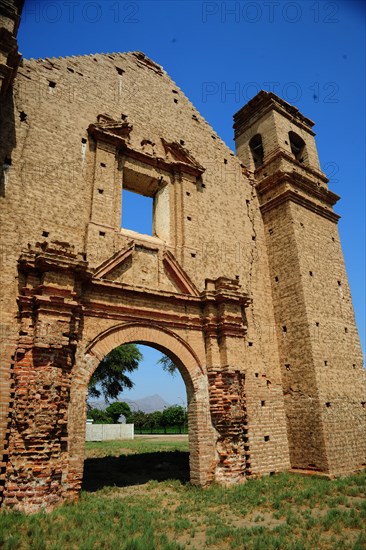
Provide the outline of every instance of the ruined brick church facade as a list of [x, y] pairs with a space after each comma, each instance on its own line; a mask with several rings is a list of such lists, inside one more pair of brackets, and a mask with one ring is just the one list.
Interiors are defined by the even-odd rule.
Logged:
[[[0, 192], [1, 233], [0, 498], [3, 505], [31, 512], [77, 497], [82, 481], [88, 380], [102, 357], [118, 345], [130, 342], [149, 344], [169, 355], [176, 362], [186, 384], [189, 407], [189, 438], [191, 482], [203, 486], [211, 482], [238, 483], [248, 478], [290, 469], [336, 475], [355, 471], [366, 464], [365, 374], [337, 226], [338, 216], [332, 209], [338, 199], [327, 187], [327, 179], [320, 169], [311, 122], [295, 108], [271, 93], [261, 92], [234, 116], [236, 155], [233, 154], [159, 65], [137, 52], [20, 61], [15, 38], [21, 2], [3, 1], [0, 12], [2, 43], [0, 54], [1, 99]], [[153, 198], [154, 218], [151, 236], [132, 232], [121, 220], [122, 188]]]

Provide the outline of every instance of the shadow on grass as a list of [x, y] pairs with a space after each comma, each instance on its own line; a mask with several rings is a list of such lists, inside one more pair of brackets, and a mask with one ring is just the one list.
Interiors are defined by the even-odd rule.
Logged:
[[170, 479], [176, 479], [184, 483], [189, 482], [189, 453], [180, 451], [169, 452], [162, 452], [134, 454], [127, 456], [123, 455], [116, 457], [90, 458], [85, 460], [84, 465], [84, 472], [82, 490], [92, 492], [102, 489], [107, 486], [112, 486], [123, 487], [143, 484], [149, 481], [154, 480], [161, 482]]

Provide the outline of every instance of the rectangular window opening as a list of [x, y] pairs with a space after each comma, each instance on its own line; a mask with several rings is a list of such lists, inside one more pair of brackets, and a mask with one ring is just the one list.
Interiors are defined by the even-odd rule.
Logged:
[[122, 194], [122, 214], [121, 227], [137, 232], [141, 234], [153, 236], [153, 211], [154, 201], [153, 197], [149, 197], [130, 191], [123, 189]]

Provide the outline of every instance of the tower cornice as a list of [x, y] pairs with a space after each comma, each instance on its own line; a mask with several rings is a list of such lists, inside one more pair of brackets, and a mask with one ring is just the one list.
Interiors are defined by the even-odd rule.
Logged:
[[315, 133], [311, 130], [315, 123], [312, 120], [302, 115], [298, 108], [288, 103], [273, 93], [262, 90], [251, 100], [234, 115], [234, 130], [236, 139], [250, 126], [258, 119], [263, 118], [263, 116], [272, 110], [279, 112], [283, 116], [315, 137]]

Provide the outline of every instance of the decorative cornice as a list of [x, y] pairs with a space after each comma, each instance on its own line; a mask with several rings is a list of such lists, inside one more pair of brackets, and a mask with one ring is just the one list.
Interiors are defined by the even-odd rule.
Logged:
[[114, 120], [113, 118], [106, 114], [101, 114], [97, 116], [97, 123], [90, 124], [88, 128], [88, 133], [96, 140], [104, 141], [114, 145], [117, 147], [121, 147], [125, 146], [129, 139], [133, 126], [126, 121], [121, 120], [119, 121]]
[[251, 299], [248, 294], [241, 291], [239, 281], [223, 277], [221, 277], [215, 280], [206, 279], [206, 289], [201, 294], [202, 298], [207, 302], [236, 302], [246, 307], [251, 303]]
[[164, 149], [167, 154], [169, 153], [173, 158], [173, 164], [183, 172], [188, 170], [195, 175], [202, 175], [206, 169], [199, 164], [189, 152], [189, 151], [180, 144], [176, 142], [167, 142], [163, 137], [161, 139]]
[[[215, 338], [228, 337], [244, 338], [247, 330], [243, 308], [249, 306], [250, 297], [242, 291], [238, 281], [223, 277], [206, 281], [206, 290], [200, 293], [192, 282], [187, 274], [169, 251], [157, 251], [165, 268], [178, 287], [178, 292], [153, 289], [111, 281], [102, 278], [130, 257], [136, 249], [134, 243], [105, 261], [94, 271], [86, 271], [87, 263], [80, 260], [67, 243], [52, 243], [24, 253], [19, 260], [19, 267], [25, 275], [36, 271], [38, 278], [29, 277], [18, 299], [20, 318], [25, 320], [33, 318], [34, 332], [29, 332], [29, 326], [24, 323], [24, 344], [32, 340], [36, 346], [45, 347], [52, 346], [61, 347], [75, 344], [78, 337], [74, 324], [78, 325], [81, 316], [85, 316], [124, 321], [157, 322], [169, 326], [203, 331], [206, 336]], [[70, 287], [70, 277], [59, 277], [57, 285], [53, 281], [53, 277], [39, 278], [40, 273], [50, 271], [74, 275], [73, 283]], [[57, 325], [56, 333], [44, 333], [51, 321], [58, 318], [68, 323], [66, 331], [63, 324]]]
[[293, 171], [292, 173], [284, 172], [278, 172], [265, 178], [261, 182], [256, 185], [256, 190], [262, 198], [268, 192], [277, 188], [282, 184], [287, 184], [308, 194], [330, 206], [333, 207], [340, 198], [338, 195], [329, 190], [314, 183], [314, 181], [305, 174]]
[[133, 149], [129, 143], [130, 134], [133, 128], [131, 124], [126, 121], [117, 121], [105, 114], [102, 114], [97, 117], [98, 122], [90, 124], [88, 128], [88, 133], [94, 140], [106, 143], [115, 147], [117, 153], [131, 157], [143, 163], [166, 171], [171, 173], [180, 172], [190, 174], [196, 177], [200, 177], [206, 169], [198, 163], [186, 149], [176, 142], [171, 142], [161, 139], [166, 154], [172, 156], [171, 160], [152, 155], [140, 150]]
[[91, 286], [91, 288], [102, 288], [104, 289], [103, 293], [107, 298], [109, 290], [111, 294], [122, 293], [126, 296], [129, 294], [136, 294], [148, 297], [171, 301], [178, 301], [200, 303], [200, 296], [195, 296], [190, 294], [186, 294], [158, 289], [152, 289], [141, 286], [101, 279], [91, 278], [88, 282]]
[[[286, 151], [282, 150], [284, 149], [277, 148], [269, 155], [261, 166], [254, 171], [254, 175], [257, 181], [263, 172], [265, 174], [271, 164], [273, 164], [275, 161], [283, 159], [289, 163], [294, 166], [294, 170], [300, 169], [302, 173], [306, 174], [308, 177], [312, 177], [317, 180], [321, 180], [323, 183], [327, 184], [329, 180], [324, 173], [305, 164], [301, 163]], [[258, 183], [261, 184], [262, 180]]]
[[44, 272], [52, 270], [57, 271], [72, 271], [81, 274], [86, 274], [87, 268], [87, 262], [81, 259], [79, 255], [75, 254], [72, 246], [67, 243], [55, 242], [51, 243], [45, 242], [36, 244], [35, 248], [30, 248], [22, 253], [18, 261], [19, 270], [36, 270], [40, 272]]
[[340, 216], [322, 206], [291, 190], [287, 190], [260, 206], [261, 212], [265, 213], [289, 201], [296, 203], [309, 210], [335, 223], [337, 223], [340, 217]]
[[150, 155], [141, 151], [133, 149], [124, 143], [123, 147], [119, 148], [119, 153], [134, 159], [140, 162], [171, 173], [184, 173], [192, 175], [197, 178], [200, 177], [205, 170], [202, 166], [199, 168], [193, 165], [177, 161], [169, 161], [162, 158]]
[[283, 100], [274, 93], [262, 90], [234, 115], [234, 121], [235, 139], [237, 139], [255, 119], [261, 118], [268, 112], [272, 110], [276, 111], [312, 135], [315, 135], [311, 128], [313, 127], [314, 122], [300, 113], [299, 109]]

